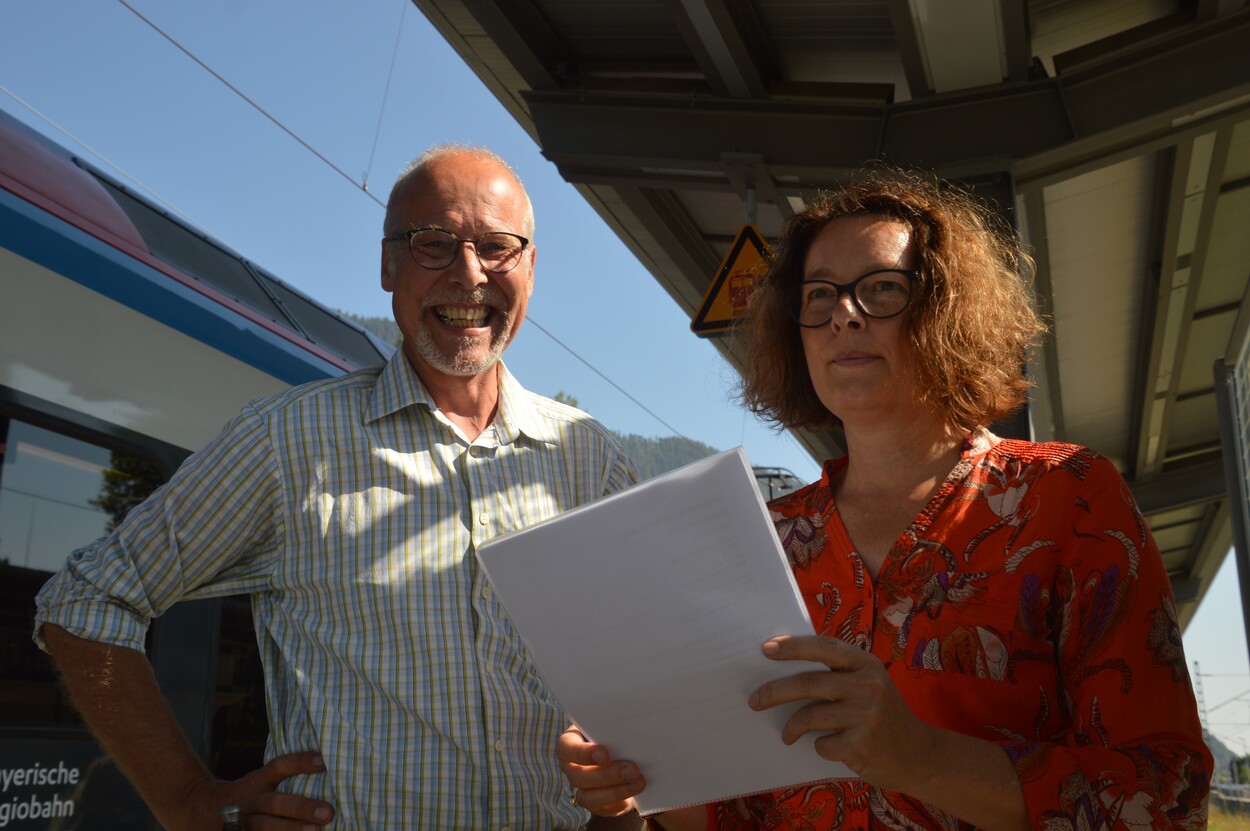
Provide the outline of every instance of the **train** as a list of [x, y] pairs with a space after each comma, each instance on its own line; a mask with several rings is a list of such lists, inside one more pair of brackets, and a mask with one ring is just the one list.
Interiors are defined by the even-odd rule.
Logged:
[[[207, 442], [247, 402], [296, 384], [386, 362], [395, 349], [361, 326], [326, 307], [15, 117], [0, 112], [0, 829], [158, 828], [153, 819], [83, 726], [31, 635], [35, 594], [72, 550], [108, 532], [127, 510], [164, 482], [187, 455]], [[243, 597], [181, 603], [153, 622], [146, 645], [159, 681], [192, 745], [214, 772], [225, 779], [260, 765], [267, 729], [250, 607]]]

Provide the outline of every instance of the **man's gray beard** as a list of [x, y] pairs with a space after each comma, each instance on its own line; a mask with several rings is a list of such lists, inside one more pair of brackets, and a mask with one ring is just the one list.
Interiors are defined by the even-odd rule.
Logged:
[[[440, 351], [426, 327], [422, 327], [416, 334], [415, 345], [419, 354], [436, 370], [446, 375], [460, 377], [471, 377], [479, 375], [490, 369], [499, 361], [509, 342], [512, 329], [512, 320], [508, 318], [502, 330], [492, 334], [490, 345], [485, 355], [477, 359], [471, 359], [464, 348], [457, 349], [455, 353], [449, 356]], [[473, 339], [467, 346], [476, 344], [477, 339]]]

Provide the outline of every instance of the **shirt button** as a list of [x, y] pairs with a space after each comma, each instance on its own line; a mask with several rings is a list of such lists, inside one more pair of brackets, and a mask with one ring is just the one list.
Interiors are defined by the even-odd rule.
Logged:
[[482, 512], [479, 516], [479, 523], [482, 525], [488, 525], [488, 516], [487, 512]]
[[484, 599], [490, 599], [491, 591], [489, 587], [483, 587], [481, 591], [481, 597]]
[[496, 751], [500, 752], [504, 752], [505, 745], [504, 741], [501, 739], [495, 742], [494, 746]]
[[500, 830], [501, 831], [511, 831], [510, 826], [509, 826], [504, 825]]

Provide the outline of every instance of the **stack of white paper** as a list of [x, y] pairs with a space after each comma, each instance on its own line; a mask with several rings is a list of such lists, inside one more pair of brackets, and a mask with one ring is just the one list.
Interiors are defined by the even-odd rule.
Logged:
[[798, 704], [755, 713], [747, 705], [748, 694], [764, 682], [814, 668], [812, 664], [770, 661], [760, 653], [763, 641], [781, 634], [812, 634], [812, 627], [743, 450], [737, 449], [715, 455], [527, 529], [483, 544], [477, 553], [501, 601], [552, 691], [587, 736], [610, 749], [615, 759], [636, 761], [649, 786], [637, 800], [643, 814], [853, 774], [847, 767], [817, 757], [810, 736], [789, 747], [781, 744], [781, 729]]

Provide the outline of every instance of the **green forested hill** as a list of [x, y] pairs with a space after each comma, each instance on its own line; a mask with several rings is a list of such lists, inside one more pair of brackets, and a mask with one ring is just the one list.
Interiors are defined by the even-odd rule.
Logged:
[[647, 479], [718, 452], [717, 449], [703, 443], [678, 437], [645, 437], [633, 434], [626, 435], [613, 431], [633, 460], [642, 479]]
[[[642, 478], [647, 479], [717, 452], [717, 449], [703, 443], [678, 437], [646, 437], [634, 434], [623, 434], [613, 431], [632, 457]], [[400, 333], [393, 319], [384, 317], [366, 317], [339, 311], [341, 316], [357, 323], [387, 342], [399, 347]], [[578, 406], [577, 399], [559, 390], [553, 397], [573, 406]]]
[[339, 315], [358, 324], [383, 340], [399, 348], [401, 337], [398, 327], [393, 319], [385, 317], [369, 317], [361, 316], [342, 311], [338, 311]]

